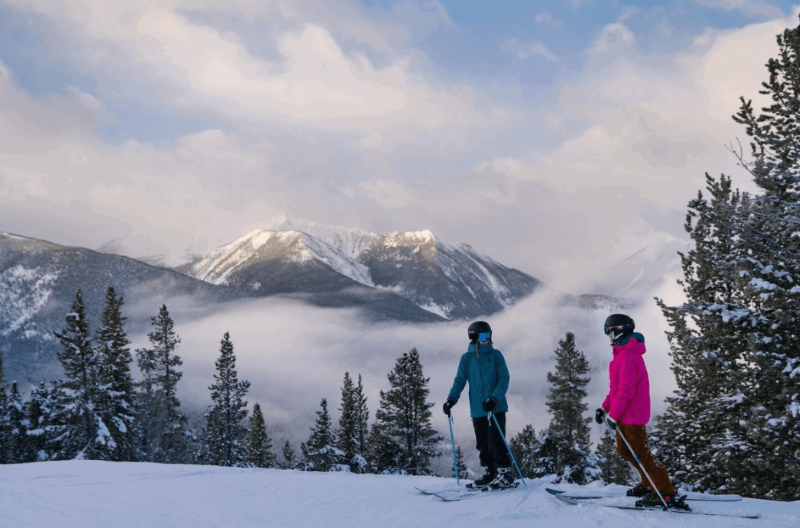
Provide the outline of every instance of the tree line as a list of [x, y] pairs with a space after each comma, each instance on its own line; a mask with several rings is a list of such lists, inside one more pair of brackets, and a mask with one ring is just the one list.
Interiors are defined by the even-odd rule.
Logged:
[[[54, 333], [61, 346], [58, 356], [64, 370], [64, 378], [35, 386], [25, 401], [17, 383], [4, 384], [0, 356], [0, 463], [80, 459], [191, 464], [367, 473], [433, 475], [432, 460], [440, 456], [443, 438], [431, 425], [428, 382], [416, 347], [399, 357], [388, 377], [390, 389], [382, 392], [372, 425], [361, 374], [354, 380], [347, 371], [343, 378], [338, 428], [334, 424], [324, 397], [309, 436], [297, 453], [288, 440], [277, 455], [259, 403], [248, 413], [246, 396], [251, 384], [238, 378], [233, 344], [227, 331], [221, 340], [213, 383], [209, 386], [211, 403], [198, 427], [190, 427], [177, 394], [182, 362], [176, 351], [181, 341], [165, 304], [151, 320], [149, 347], [130, 351], [122, 313], [123, 299], [109, 286], [99, 327], [92, 335], [80, 289], [65, 319], [64, 330]], [[583, 419], [587, 364], [583, 354], [574, 348], [574, 335], [569, 332], [556, 351], [556, 374], [547, 374], [553, 387], [547, 403], [554, 418], [548, 430], [536, 436], [529, 425], [509, 442], [526, 478], [555, 472], [567, 481], [582, 483], [595, 476], [610, 482], [616, 477], [601, 470], [616, 459], [611, 447], [594, 455], [589, 452], [587, 419]], [[460, 447], [456, 459], [462, 476], [466, 471]], [[134, 381], [131, 366], [135, 356], [141, 379]]]
[[333, 429], [325, 398], [310, 436], [300, 447], [302, 455], [298, 458], [288, 440], [282, 449], [283, 460], [278, 462], [260, 404], [255, 404], [249, 418], [246, 397], [251, 383], [238, 378], [234, 348], [228, 332], [222, 336], [213, 383], [209, 386], [211, 402], [199, 427], [190, 427], [177, 393], [182, 361], [176, 350], [181, 341], [165, 304], [151, 320], [152, 330], [147, 334], [150, 347], [135, 350], [135, 359], [142, 379], [134, 381], [130, 365], [134, 360], [124, 326], [123, 298], [110, 286], [98, 329], [91, 333], [81, 290], [77, 291], [63, 330], [54, 333], [62, 348], [56, 353], [64, 371], [64, 378], [35, 386], [26, 401], [17, 382], [5, 383], [0, 355], [0, 463], [79, 459], [215, 465], [242, 467], [279, 467], [304, 470], [431, 474], [430, 459], [440, 455], [437, 445], [442, 439], [431, 426], [427, 384], [416, 348], [400, 357], [388, 377], [392, 388], [381, 393], [375, 424], [368, 426], [369, 412], [360, 374], [357, 383], [345, 372], [339, 428]]

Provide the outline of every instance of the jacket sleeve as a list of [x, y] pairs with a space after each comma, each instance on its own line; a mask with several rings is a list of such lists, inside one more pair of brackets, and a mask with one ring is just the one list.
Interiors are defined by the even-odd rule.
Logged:
[[610, 397], [610, 404], [609, 415], [615, 420], [619, 420], [623, 415], [630, 402], [634, 396], [635, 392], [637, 377], [637, 370], [635, 362], [626, 355], [620, 358], [620, 362], [617, 369], [617, 380], [616, 391]]
[[458, 370], [448, 397], [448, 399], [453, 399], [458, 401], [468, 379], [467, 375], [468, 369], [468, 357], [465, 353], [460, 360]]
[[509, 386], [510, 378], [509, 372], [503, 356], [498, 351], [498, 358], [495, 365], [497, 377], [497, 384], [491, 395], [491, 397], [495, 398], [498, 402], [504, 399]]

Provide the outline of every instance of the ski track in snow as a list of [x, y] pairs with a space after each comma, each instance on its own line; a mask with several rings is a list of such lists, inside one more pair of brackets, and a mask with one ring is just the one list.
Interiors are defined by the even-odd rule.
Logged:
[[[63, 461], [0, 466], [0, 524], [4, 527], [119, 527], [315, 527], [515, 527], [559, 527], [657, 528], [690, 527], [728, 528], [751, 527], [796, 527], [800, 522], [800, 501], [786, 503], [747, 499], [734, 503], [706, 503], [691, 506], [706, 511], [759, 511], [761, 519], [746, 519], [618, 510], [583, 504], [574, 506], [562, 503], [544, 491], [545, 483], [528, 481], [529, 487], [498, 493], [476, 494], [458, 502], [447, 502], [418, 492], [413, 486], [424, 488], [455, 487], [455, 479], [338, 473], [309, 473], [271, 469], [245, 469], [198, 466], [82, 461]], [[587, 486], [553, 485], [566, 491], [622, 492], [625, 488], [618, 486], [603, 487], [595, 483]]]

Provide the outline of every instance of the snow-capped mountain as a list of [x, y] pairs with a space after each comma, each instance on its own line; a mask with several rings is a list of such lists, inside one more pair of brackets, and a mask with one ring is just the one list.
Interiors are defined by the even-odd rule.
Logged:
[[[296, 275], [298, 267], [293, 265], [288, 276], [275, 267], [268, 270], [254, 266], [249, 269], [254, 272], [260, 270], [273, 278], [258, 290], [226, 286], [225, 281], [236, 284], [235, 277], [247, 278], [246, 274], [222, 277], [212, 266], [207, 269], [208, 276], [218, 278], [217, 284], [189, 277], [170, 269], [156, 267], [127, 257], [102, 253], [84, 248], [63, 246], [32, 238], [0, 232], [0, 347], [6, 374], [10, 378], [34, 383], [63, 376], [55, 354], [60, 347], [52, 333], [63, 329], [65, 315], [70, 308], [77, 290], [81, 289], [92, 329], [96, 328], [104, 305], [107, 288], [112, 285], [125, 300], [129, 332], [146, 331], [150, 317], [156, 314], [161, 303], [167, 303], [171, 312], [185, 320], [213, 310], [224, 310], [223, 304], [232, 305], [268, 295], [283, 293], [314, 292], [311, 296], [303, 296], [299, 301], [322, 307], [359, 309], [367, 319], [422, 322], [442, 321], [440, 317], [421, 309], [400, 296], [363, 285], [316, 262], [324, 258], [343, 269], [346, 265], [335, 260], [341, 255], [317, 240], [308, 240], [308, 246], [304, 245], [305, 235], [298, 233], [269, 237], [257, 234], [241, 245], [267, 251], [270, 237], [282, 251], [293, 253], [307, 270], [306, 277]], [[218, 256], [229, 263], [248, 251], [232, 249]], [[321, 287], [317, 282], [321, 276], [326, 278]]]
[[343, 279], [397, 294], [423, 309], [447, 319], [464, 319], [497, 312], [532, 293], [540, 284], [539, 280], [515, 269], [508, 268], [474, 251], [470, 246], [438, 238], [428, 231], [402, 233], [398, 232], [383, 236], [356, 229], [319, 225], [309, 221], [282, 217], [270, 225], [270, 230], [259, 229], [217, 249], [187, 270], [189, 275], [211, 283], [258, 291], [267, 286], [267, 290], [326, 291], [342, 287]]

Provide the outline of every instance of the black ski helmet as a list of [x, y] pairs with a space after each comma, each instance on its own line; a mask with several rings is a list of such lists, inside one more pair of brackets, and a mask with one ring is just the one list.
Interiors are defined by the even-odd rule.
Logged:
[[612, 314], [605, 320], [604, 327], [604, 333], [610, 337], [612, 343], [616, 343], [631, 334], [635, 328], [635, 323], [632, 318], [624, 314]]
[[[487, 322], [481, 321], [476, 321], [471, 324], [468, 328], [468, 336], [470, 341], [474, 343], [479, 341], [479, 335], [482, 334], [488, 333], [488, 340], [491, 342], [491, 335], [492, 331], [490, 326]], [[485, 339], [481, 341], [487, 340]]]

